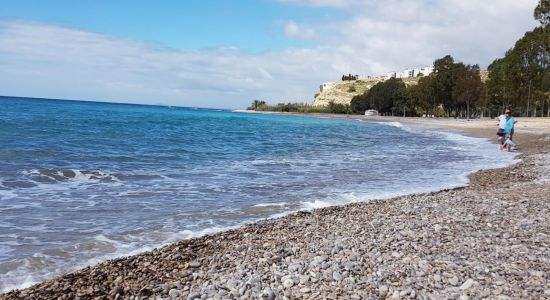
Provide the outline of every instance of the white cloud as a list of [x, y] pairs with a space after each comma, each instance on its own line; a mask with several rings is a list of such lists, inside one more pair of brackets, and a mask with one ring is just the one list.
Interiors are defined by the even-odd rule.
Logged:
[[[320, 59], [326, 55], [323, 50], [295, 49], [254, 55], [245, 53], [235, 48], [224, 48], [200, 51], [183, 51], [159, 48], [152, 45], [129, 40], [120, 39], [101, 34], [36, 23], [2, 21], [0, 25], [0, 95], [7, 95], [135, 102], [140, 103], [162, 103], [178, 105], [234, 108], [247, 106], [254, 97], [271, 101], [310, 101], [323, 77], [333, 73], [329, 63], [332, 59]], [[320, 68], [323, 72], [310, 73]]]
[[315, 33], [313, 29], [309, 28], [304, 28], [300, 26], [294, 21], [288, 21], [285, 26], [285, 30], [284, 32], [286, 36], [291, 37], [305, 39], [310, 39], [314, 37]]
[[196, 51], [186, 51], [161, 48], [155, 45], [79, 30], [44, 24], [19, 21], [0, 21], [0, 95], [9, 95], [147, 103], [162, 103], [187, 106], [243, 108], [256, 98], [271, 101], [311, 101], [321, 82], [339, 79], [342, 73], [365, 74], [383, 74], [391, 70], [431, 64], [434, 59], [449, 54], [466, 63], [478, 63], [485, 67], [494, 59], [503, 55], [524, 32], [536, 26], [531, 14], [538, 0], [497, 0], [490, 2], [475, 0], [452, 1], [388, 0], [383, 1], [371, 0], [341, 1], [333, 0], [284, 0], [295, 5], [340, 7], [350, 16], [347, 20], [316, 24], [309, 20], [306, 26], [293, 21], [284, 24], [284, 34], [296, 38], [314, 38], [320, 45], [313, 48], [294, 48], [257, 54], [247, 53], [233, 47]]

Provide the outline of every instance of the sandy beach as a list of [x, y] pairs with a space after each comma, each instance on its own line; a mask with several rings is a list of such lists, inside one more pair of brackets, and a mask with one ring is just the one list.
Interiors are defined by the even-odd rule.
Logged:
[[[30, 287], [0, 295], [1, 299], [291, 299], [550, 299], [550, 119], [528, 119], [518, 118], [515, 141], [519, 146], [521, 163], [502, 169], [482, 170], [470, 176], [470, 184], [466, 187], [335, 207], [331, 207], [296, 213], [277, 219], [263, 221], [232, 230], [180, 242], [142, 254], [107, 261]], [[470, 120], [314, 115], [320, 117], [337, 117], [363, 119], [379, 122], [399, 122], [403, 124], [462, 131], [466, 134], [495, 139], [496, 120]]]

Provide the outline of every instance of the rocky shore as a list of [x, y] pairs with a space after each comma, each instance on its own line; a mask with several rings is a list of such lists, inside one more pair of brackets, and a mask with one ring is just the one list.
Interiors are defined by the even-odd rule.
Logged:
[[0, 299], [259, 299], [477, 299], [550, 299], [550, 135], [518, 135], [523, 161], [509, 168], [480, 171], [470, 176], [471, 184], [467, 187], [437, 192], [404, 196], [388, 200], [325, 208], [243, 226], [239, 229], [179, 242], [153, 251], [134, 256], [111, 260], [30, 287], [0, 295]]

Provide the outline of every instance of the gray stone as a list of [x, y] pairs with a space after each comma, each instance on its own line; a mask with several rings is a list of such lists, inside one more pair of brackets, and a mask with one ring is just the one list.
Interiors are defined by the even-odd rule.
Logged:
[[388, 288], [386, 285], [382, 285], [378, 287], [378, 292], [381, 296], [385, 296], [388, 292], [389, 289]]
[[474, 280], [470, 278], [471, 279], [466, 280], [460, 287], [461, 290], [465, 290], [468, 289], [473, 286], [474, 282]]
[[458, 277], [454, 276], [450, 278], [449, 277], [448, 282], [452, 285], [454, 286], [458, 285], [459, 281]]
[[169, 295], [171, 299], [175, 299], [181, 295], [181, 292], [176, 289], [172, 289], [168, 292], [168, 296]]
[[189, 300], [200, 299], [201, 297], [200, 293], [196, 292], [194, 292], [190, 293], [187, 297], [187, 300]]
[[293, 280], [289, 278], [290, 279], [286, 279], [283, 283], [284, 288], [287, 289], [288, 289], [294, 286], [294, 282]]
[[201, 263], [198, 261], [194, 260], [194, 261], [189, 262], [189, 267], [193, 268], [197, 268], [201, 266]]

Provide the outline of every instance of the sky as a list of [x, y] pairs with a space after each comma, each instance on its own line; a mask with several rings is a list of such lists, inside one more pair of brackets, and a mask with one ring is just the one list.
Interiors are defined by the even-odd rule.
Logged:
[[342, 74], [379, 75], [408, 68], [432, 65], [434, 60], [450, 53], [456, 60], [486, 68], [494, 59], [501, 57], [524, 33], [538, 25], [532, 16], [537, 0], [284, 0], [250, 0], [228, 1], [219, 0], [157, 1], [102, 0], [88, 1], [56, 0], [0, 0], [0, 95], [30, 97], [236, 109], [247, 107], [255, 98], [269, 102], [311, 102], [321, 83], [340, 80]]

